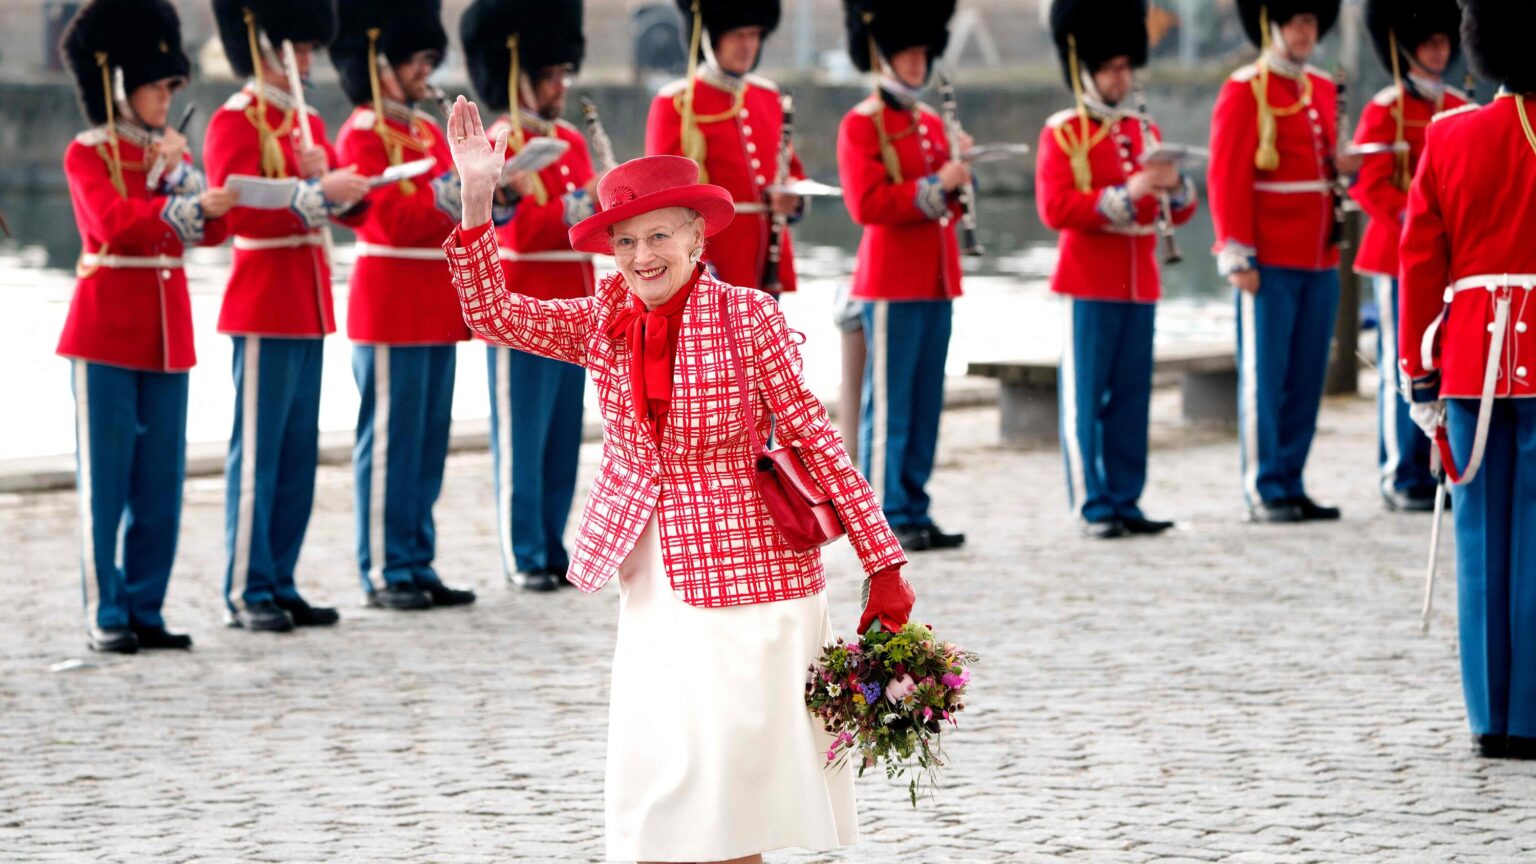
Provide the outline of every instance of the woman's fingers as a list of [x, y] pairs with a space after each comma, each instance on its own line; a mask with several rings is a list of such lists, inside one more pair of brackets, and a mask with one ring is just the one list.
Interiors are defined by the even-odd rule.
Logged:
[[448, 120], [447, 129], [451, 144], [464, 135], [464, 99], [462, 95], [457, 98], [451, 109]]
[[498, 133], [493, 148], [493, 154], [499, 162], [505, 159], [505, 154], [510, 130], [503, 128]]
[[482, 139], [486, 136], [481, 120], [477, 105], [471, 101], [468, 105], [468, 115], [469, 123], [466, 134]]

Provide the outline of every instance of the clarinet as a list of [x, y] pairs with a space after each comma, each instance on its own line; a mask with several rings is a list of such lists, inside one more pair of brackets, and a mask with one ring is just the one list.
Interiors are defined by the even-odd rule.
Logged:
[[438, 104], [446, 124], [452, 109], [452, 104], [445, 93], [441, 88], [429, 84], [427, 88], [430, 95]]
[[[959, 120], [954, 88], [948, 76], [942, 71], [938, 71], [941, 99], [941, 111], [951, 159], [960, 159], [962, 155], [959, 149], [962, 128]], [[984, 251], [977, 241], [976, 234], [977, 223], [974, 184], [966, 183], [958, 189], [962, 212], [960, 223], [961, 253], [967, 256], [980, 256]]]
[[[1183, 260], [1182, 253], [1178, 245], [1172, 217], [1170, 197], [1168, 193], [1161, 191], [1158, 195], [1159, 207], [1157, 229], [1163, 242], [1163, 263], [1168, 265], [1177, 264]], [[1135, 91], [1138, 117], [1142, 140], [1142, 151], [1144, 155], [1149, 152], [1157, 142], [1151, 132], [1150, 119], [1144, 91], [1138, 87]]]
[[[1344, 248], [1348, 245], [1345, 228], [1346, 224], [1346, 204], [1348, 193], [1348, 185], [1343, 175], [1335, 168], [1335, 177], [1332, 184], [1333, 210], [1334, 223], [1331, 240], [1334, 245]], [[1336, 94], [1336, 122], [1337, 134], [1336, 153], [1342, 152], [1348, 145], [1350, 137], [1349, 131], [1349, 113], [1346, 78], [1341, 67], [1335, 74]]]
[[613, 169], [617, 164], [611, 141], [605, 130], [594, 102], [585, 95], [579, 99], [589, 139], [597, 158], [599, 170], [605, 172]]
[[[770, 194], [768, 200], [771, 215], [767, 250], [760, 286], [764, 291], [775, 291], [781, 287], [780, 268], [782, 253], [782, 239], [788, 223], [788, 215], [772, 211], [772, 199]], [[783, 186], [788, 182], [792, 152], [791, 148], [793, 131], [793, 98], [787, 93], [782, 95], [780, 101], [783, 118], [776, 166], [775, 185]]]

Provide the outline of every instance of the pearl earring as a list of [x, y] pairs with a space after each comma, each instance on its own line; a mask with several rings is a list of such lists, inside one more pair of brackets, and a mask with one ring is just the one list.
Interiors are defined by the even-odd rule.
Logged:
[[689, 258], [691, 265], [697, 265], [702, 257], [702, 247], [695, 247], [690, 254]]

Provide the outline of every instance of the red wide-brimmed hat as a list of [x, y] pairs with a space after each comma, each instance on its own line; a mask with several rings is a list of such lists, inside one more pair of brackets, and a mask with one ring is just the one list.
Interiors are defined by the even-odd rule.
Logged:
[[734, 217], [735, 207], [730, 193], [720, 186], [698, 183], [699, 171], [696, 162], [681, 156], [659, 155], [633, 159], [618, 166], [603, 176], [598, 185], [598, 202], [602, 210], [569, 228], [569, 238], [574, 251], [609, 255], [612, 246], [606, 229], [631, 217], [667, 207], [687, 207], [699, 212], [705, 223], [704, 236], [709, 237], [724, 229]]

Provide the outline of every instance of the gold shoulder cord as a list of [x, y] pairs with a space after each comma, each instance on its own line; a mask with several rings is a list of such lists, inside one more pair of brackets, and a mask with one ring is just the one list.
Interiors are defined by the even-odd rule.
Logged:
[[[514, 155], [526, 145], [526, 139], [523, 131], [520, 113], [520, 75], [519, 34], [513, 34], [507, 38], [507, 46], [510, 52], [508, 91], [510, 133], [509, 138], [509, 151]], [[540, 206], [547, 204], [550, 195], [537, 172], [531, 172], [535, 202]]]
[[[101, 70], [106, 113], [107, 145], [97, 145], [95, 151], [107, 163], [110, 180], [120, 198], [127, 199], [126, 186], [123, 178], [120, 148], [115, 126], [115, 109], [108, 54], [104, 52], [96, 52], [94, 58]], [[97, 247], [97, 263], [87, 267], [83, 264], [85, 252], [83, 248], [75, 269], [77, 277], [82, 279], [91, 277], [101, 268], [100, 259], [109, 253], [109, 243], [103, 242]]]
[[708, 184], [709, 178], [705, 163], [707, 156], [707, 142], [699, 126], [735, 119], [744, 107], [747, 87], [743, 86], [735, 95], [731, 108], [726, 111], [711, 115], [697, 115], [695, 109], [696, 87], [698, 76], [698, 59], [702, 45], [703, 23], [699, 0], [694, 0], [691, 6], [692, 24], [687, 75], [689, 80], [684, 90], [673, 97], [673, 104], [681, 118], [680, 140], [682, 155], [694, 161], [699, 166], [699, 182]]
[[868, 47], [873, 84], [872, 98], [876, 101], [873, 120], [877, 133], [881, 157], [889, 179], [894, 183], [901, 183], [904, 179], [899, 155], [896, 151], [893, 142], [914, 134], [918, 125], [918, 109], [914, 105], [911, 125], [905, 130], [894, 135], [888, 133], [885, 124], [885, 104], [880, 92], [879, 80], [881, 67], [881, 61], [878, 46], [873, 35], [873, 12], [864, 12], [862, 16], [867, 34]]
[[1092, 173], [1089, 155], [1092, 149], [1107, 137], [1111, 129], [1110, 123], [1103, 123], [1097, 131], [1089, 131], [1090, 118], [1082, 94], [1082, 85], [1074, 35], [1068, 33], [1069, 68], [1077, 115], [1078, 129], [1074, 130], [1069, 122], [1063, 123], [1052, 131], [1058, 145], [1069, 157], [1076, 189], [1081, 193], [1092, 193]]
[[1513, 94], [1516, 105], [1518, 115], [1524, 132], [1533, 152], [1536, 152], [1536, 133], [1533, 129], [1525, 107], [1525, 100], [1523, 94]]
[[1260, 74], [1249, 82], [1258, 104], [1258, 130], [1259, 142], [1255, 157], [1255, 165], [1259, 170], [1272, 171], [1278, 169], [1280, 158], [1276, 144], [1277, 134], [1277, 119], [1294, 115], [1310, 105], [1313, 92], [1311, 78], [1304, 70], [1300, 80], [1300, 94], [1296, 102], [1284, 108], [1274, 108], [1268, 102], [1268, 86], [1270, 75], [1267, 55], [1271, 46], [1267, 6], [1260, 6], [1261, 50], [1262, 55], [1258, 63]]
[[287, 176], [280, 140], [292, 130], [295, 119], [295, 108], [286, 110], [282, 123], [274, 130], [267, 122], [267, 105], [265, 97], [262, 56], [259, 49], [254, 13], [248, 8], [243, 11], [256, 81], [256, 103], [245, 110], [245, 116], [258, 131], [261, 155], [261, 168], [264, 177], [281, 179]]
[[[374, 130], [384, 144], [387, 159], [390, 165], [399, 165], [403, 160], [403, 150], [407, 148], [422, 153], [428, 152], [428, 148], [414, 137], [418, 128], [418, 121], [413, 117], [409, 123], [413, 135], [404, 135], [389, 127], [386, 122], [378, 75], [377, 41], [381, 33], [380, 28], [369, 28], [366, 33], [369, 39], [368, 56], [370, 83], [375, 117]], [[418, 187], [408, 178], [402, 178], [398, 184], [402, 195], [413, 195]]]

